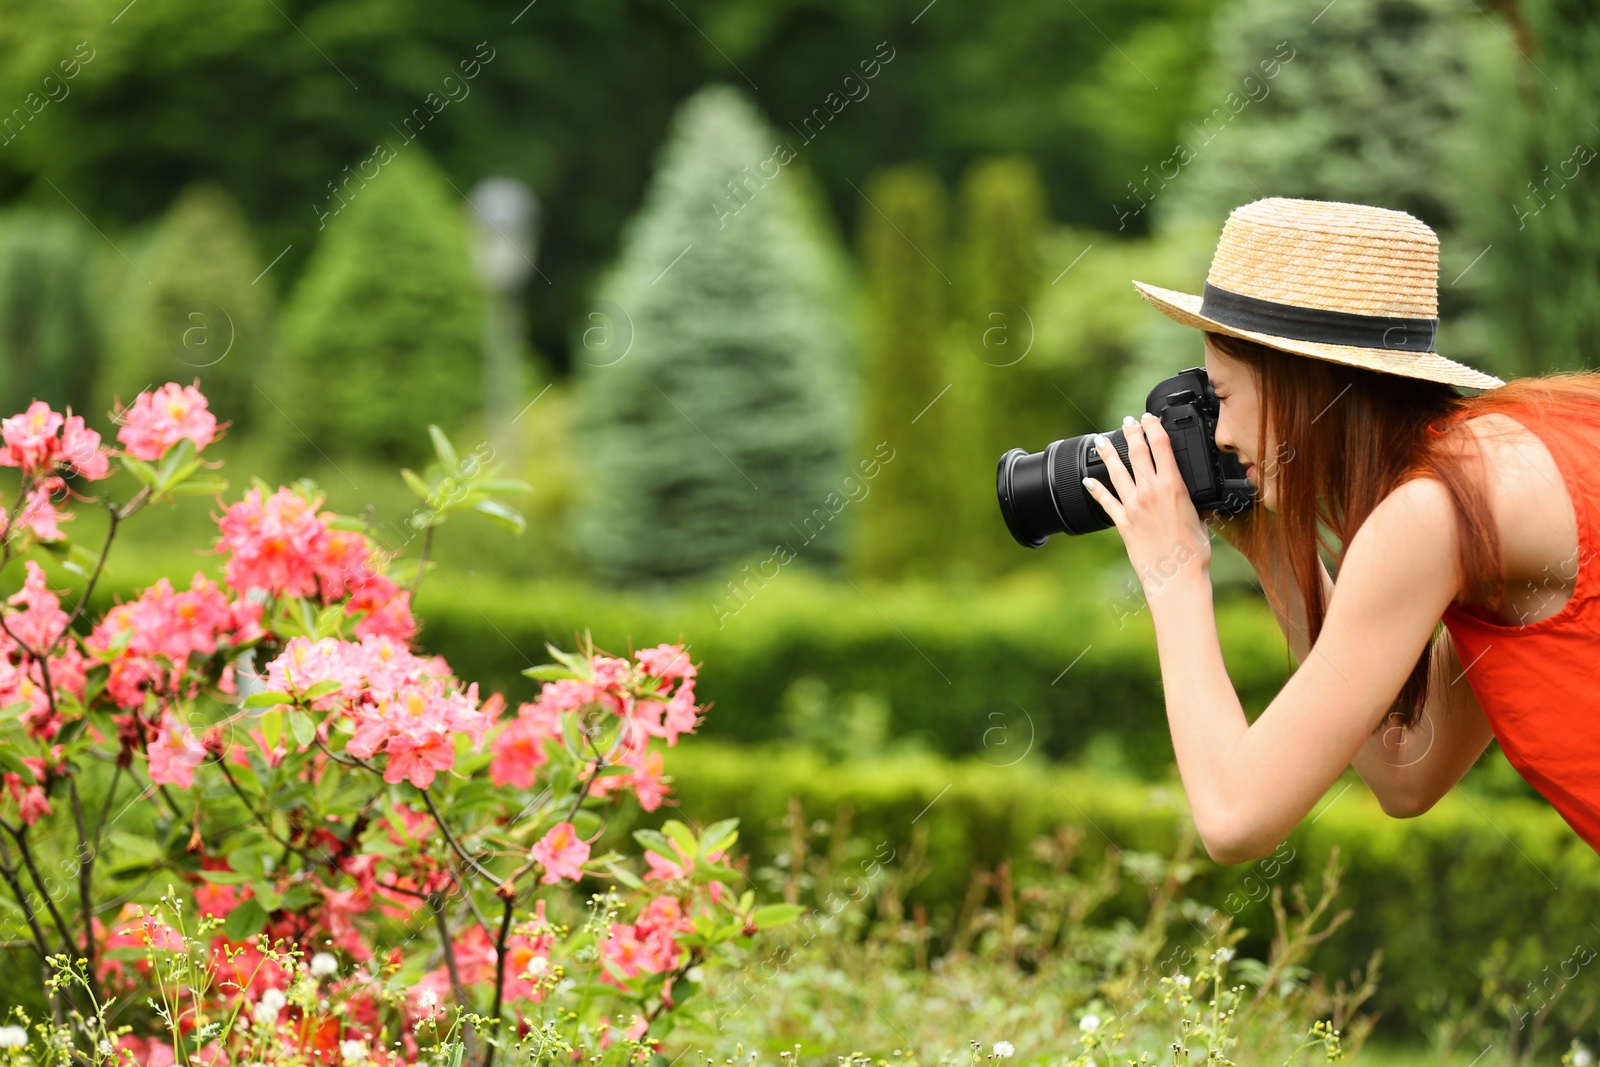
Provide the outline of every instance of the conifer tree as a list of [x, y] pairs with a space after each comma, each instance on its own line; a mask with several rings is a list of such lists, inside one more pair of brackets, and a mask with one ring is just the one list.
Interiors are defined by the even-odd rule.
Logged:
[[864, 442], [887, 442], [895, 457], [876, 478], [870, 497], [863, 502], [855, 559], [861, 574], [886, 579], [947, 572], [959, 547], [961, 523], [960, 496], [952, 480], [961, 476], [951, 462], [961, 449], [951, 432], [963, 425], [958, 405], [974, 405], [975, 375], [953, 375], [947, 353], [960, 342], [951, 337], [948, 322], [953, 286], [946, 265], [948, 197], [937, 177], [923, 167], [908, 165], [875, 173], [862, 191], [870, 207], [861, 212], [860, 251], [870, 292], [869, 335], [864, 377]]
[[[849, 502], [841, 495], [851, 407], [849, 336], [832, 263], [804, 206], [796, 180], [794, 152], [772, 134], [757, 109], [736, 89], [710, 85], [679, 106], [642, 207], [625, 232], [618, 260], [599, 289], [595, 314], [579, 324], [578, 394], [585, 494], [576, 506], [574, 536], [601, 579], [616, 583], [702, 577], [752, 556], [772, 561], [778, 546], [812, 564], [831, 567], [840, 555], [839, 527]], [[767, 577], [789, 560], [770, 562]], [[589, 344], [600, 330], [605, 343]]]
[[19, 207], [0, 217], [0, 407], [8, 414], [23, 410], [32, 399], [44, 399], [58, 410], [69, 405], [78, 413], [90, 415], [92, 379], [102, 350], [98, 316], [90, 298], [90, 272], [95, 235], [72, 217]]
[[1006, 531], [997, 508], [994, 477], [999, 457], [1013, 446], [1036, 449], [1062, 428], [1057, 414], [1062, 402], [1035, 351], [1037, 321], [1034, 300], [1039, 268], [1037, 245], [1044, 214], [1044, 192], [1036, 166], [1023, 156], [981, 160], [968, 169], [961, 186], [965, 310], [960, 343], [952, 352], [971, 388], [952, 392], [957, 493], [964, 517], [963, 550], [981, 569], [1007, 568], [1025, 559]]
[[1465, 157], [1471, 171], [1470, 224], [1481, 259], [1461, 284], [1473, 286], [1487, 321], [1492, 365], [1502, 378], [1550, 371], [1600, 368], [1600, 127], [1600, 91], [1593, 73], [1600, 68], [1600, 27], [1588, 6], [1549, 0], [1506, 6], [1522, 20], [1483, 34], [1474, 136], [1479, 144], [1493, 144], [1496, 150]]
[[447, 180], [419, 146], [409, 144], [378, 158], [379, 170], [366, 184], [347, 183], [346, 199], [331, 217], [284, 312], [276, 370], [264, 377], [259, 415], [266, 422], [292, 420], [309, 441], [296, 434], [291, 441], [302, 453], [359, 454], [390, 460], [418, 459], [428, 448], [426, 427], [432, 422], [451, 432], [480, 410], [484, 294], [471, 269], [463, 205]]
[[183, 191], [163, 218], [143, 256], [140, 269], [147, 284], [138, 279], [123, 286], [109, 334], [106, 364], [98, 390], [105, 403], [118, 396], [126, 403], [140, 391], [172, 380], [187, 384], [198, 378], [213, 410], [236, 431], [248, 430], [258, 398], [251, 384], [262, 373], [268, 350], [272, 295], [270, 280], [257, 280], [264, 266], [249, 227], [233, 198], [216, 186], [199, 184]]

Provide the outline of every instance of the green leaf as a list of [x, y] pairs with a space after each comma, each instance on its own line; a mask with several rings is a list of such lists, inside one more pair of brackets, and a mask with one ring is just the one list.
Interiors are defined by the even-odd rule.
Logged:
[[297, 709], [288, 713], [288, 722], [289, 728], [296, 741], [303, 746], [310, 746], [316, 737], [316, 725], [309, 715]]
[[752, 915], [752, 922], [760, 929], [767, 929], [784, 925], [793, 921], [806, 910], [803, 906], [796, 904], [781, 903], [766, 905], [756, 909]]
[[198, 873], [202, 879], [212, 884], [229, 885], [244, 884], [250, 880], [249, 876], [241, 872], [229, 870], [200, 870]]
[[309, 905], [313, 899], [313, 892], [310, 886], [303, 884], [296, 884], [282, 894], [280, 906], [285, 909], [292, 911], [297, 911]]
[[168, 494], [176, 496], [181, 495], [207, 496], [220, 494], [226, 492], [229, 484], [226, 479], [218, 477], [205, 477], [201, 478], [189, 478], [165, 490]]
[[704, 856], [729, 847], [737, 840], [739, 818], [729, 818], [715, 823], [705, 829], [700, 837], [699, 850]]
[[556, 661], [570, 669], [576, 678], [588, 678], [590, 674], [590, 664], [586, 657], [576, 653], [568, 653], [547, 642], [546, 646], [547, 651]]
[[681, 864], [683, 858], [677, 854], [666, 837], [658, 831], [649, 829], [634, 830], [632, 835], [636, 841], [649, 851], [653, 852], [665, 859]]
[[154, 487], [159, 480], [159, 476], [155, 468], [149, 463], [125, 454], [120, 458], [123, 468], [130, 472], [144, 485], [148, 487]]
[[556, 664], [546, 664], [526, 669], [521, 672], [524, 676], [539, 681], [552, 681], [568, 679], [575, 679], [581, 676], [569, 668]]
[[619, 882], [630, 889], [641, 889], [645, 886], [640, 878], [631, 871], [618, 864], [613, 864], [609, 869], [610, 874]]
[[367, 519], [359, 516], [350, 516], [323, 512], [324, 515], [332, 514], [331, 518], [324, 519], [323, 523], [327, 528], [350, 532], [364, 532], [369, 524]]
[[719, 881], [731, 884], [744, 877], [740, 872], [719, 864], [708, 863], [703, 857], [696, 857], [693, 866], [693, 874], [697, 883], [703, 883], [707, 881]]
[[500, 495], [533, 492], [533, 485], [518, 479], [487, 479], [475, 485], [477, 490], [484, 493]]
[[277, 748], [282, 737], [285, 724], [285, 712], [276, 709], [262, 714], [260, 721], [263, 737], [266, 742], [266, 746], [269, 751]]
[[269, 915], [255, 899], [249, 899], [238, 904], [229, 912], [223, 927], [223, 933], [226, 938], [236, 942], [248, 940], [262, 931]]
[[308, 700], [313, 700], [338, 691], [342, 688], [343, 683], [336, 679], [326, 679], [315, 684], [304, 692], [303, 697]]
[[453, 473], [459, 470], [460, 462], [456, 452], [450, 441], [441, 429], [437, 425], [429, 424], [429, 434], [441, 464], [446, 472]]
[[158, 491], [164, 491], [182, 481], [199, 466], [196, 447], [192, 438], [183, 437], [171, 448], [161, 461], [157, 474], [157, 481], [155, 487]]
[[526, 520], [518, 511], [496, 501], [488, 500], [480, 500], [474, 505], [474, 509], [504, 527], [520, 534], [526, 530]]
[[695, 857], [698, 853], [698, 844], [692, 831], [683, 823], [675, 819], [669, 819], [664, 824], [662, 828], [664, 832], [679, 848], [686, 857]]
[[429, 500], [431, 489], [427, 482], [414, 472], [408, 469], [402, 468], [400, 472], [402, 478], [410, 489], [425, 503]]
[[292, 704], [295, 700], [290, 694], [273, 691], [253, 694], [244, 700], [242, 706], [247, 708], [276, 706]]

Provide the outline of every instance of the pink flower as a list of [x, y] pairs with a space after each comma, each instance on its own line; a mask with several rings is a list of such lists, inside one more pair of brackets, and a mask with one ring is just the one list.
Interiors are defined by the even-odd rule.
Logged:
[[[628, 775], [611, 775], [593, 780], [589, 789], [593, 795], [604, 796], [623, 788], [633, 788], [642, 808], [647, 811], [655, 811], [667, 794], [666, 781], [663, 774], [664, 759], [661, 753], [650, 749], [648, 737], [642, 734], [624, 733], [614, 763], [633, 769]], [[593, 764], [589, 763], [587, 773], [592, 773]]]
[[156, 739], [148, 745], [150, 781], [156, 784], [172, 784], [182, 788], [192, 787], [194, 768], [204, 761], [206, 753], [187, 726], [176, 721], [169, 710], [163, 713]]
[[513, 935], [508, 941], [506, 949], [506, 963], [503, 988], [505, 1000], [525, 1000], [536, 1002], [542, 998], [543, 991], [539, 987], [539, 979], [549, 971], [548, 948], [539, 942], [547, 939], [535, 939], [522, 935]]
[[669, 746], [674, 746], [680, 733], [693, 732], [698, 722], [693, 684], [693, 680], [685, 680], [677, 689], [667, 703], [664, 716], [658, 736], [665, 738]]
[[74, 637], [68, 635], [57, 644], [68, 624], [69, 615], [61, 609], [59, 599], [47, 588], [45, 572], [34, 560], [27, 560], [24, 586], [7, 601], [25, 609], [8, 614], [7, 623], [8, 634], [0, 634], [0, 707], [19, 702], [28, 705], [19, 718], [31, 734], [44, 740], [54, 736], [60, 725], [60, 717], [51, 711], [49, 696], [44, 687], [42, 670], [31, 654], [23, 652], [22, 644], [35, 652], [49, 651], [50, 680], [58, 696], [66, 692], [82, 699], [87, 665]]
[[573, 825], [569, 822], [561, 822], [552, 827], [532, 849], [532, 858], [546, 869], [541, 878], [541, 884], [555, 884], [565, 878], [576, 882], [582, 875], [581, 866], [590, 856], [590, 845], [577, 836]]
[[[72, 517], [58, 511], [51, 500], [53, 492], [63, 487], [64, 483], [57, 477], [51, 477], [42, 481], [29, 491], [25, 502], [17, 517], [14, 529], [30, 530], [38, 540], [46, 542], [60, 540], [64, 536], [56, 524]], [[4, 518], [0, 517], [0, 526]]]
[[505, 727], [491, 744], [494, 757], [490, 767], [491, 781], [496, 785], [527, 789], [532, 787], [537, 777], [537, 768], [549, 760], [544, 747], [545, 738], [552, 736], [547, 727], [534, 715], [520, 715]]
[[[360, 532], [325, 527], [325, 531], [317, 548], [316, 569], [321, 582], [321, 591], [324, 599], [330, 601], [344, 598], [352, 588], [372, 575], [366, 563], [372, 555], [372, 546]], [[325, 522], [332, 514], [324, 514], [318, 518]]]
[[697, 675], [696, 667], [690, 661], [686, 651], [682, 645], [660, 644], [654, 648], [640, 650], [634, 656], [647, 676], [663, 679], [692, 679]]
[[227, 633], [234, 625], [234, 611], [227, 598], [213, 582], [196, 572], [186, 591], [176, 592], [164, 576], [148, 588], [132, 604], [127, 620], [134, 633], [125, 647], [134, 654], [164, 656], [175, 664], [182, 665], [191, 653], [209, 655], [216, 651], [218, 635]]
[[241, 501], [229, 507], [219, 522], [220, 537], [215, 551], [230, 554], [225, 571], [226, 582], [241, 595], [254, 588], [300, 597], [320, 597], [325, 604], [351, 596], [346, 612], [367, 611], [368, 617], [356, 628], [360, 637], [372, 632], [406, 639], [416, 630], [409, 611], [409, 596], [372, 570], [374, 546], [362, 533], [333, 528], [334, 513], [317, 511], [322, 498], [307, 499], [283, 486], [264, 499], [260, 488], [252, 488]]
[[316, 501], [308, 501], [284, 487], [263, 500], [260, 488], [252, 488], [242, 501], [229, 507], [219, 522], [221, 536], [216, 551], [232, 553], [225, 567], [226, 582], [241, 595], [258, 586], [266, 591], [304, 597], [317, 593], [317, 565], [328, 530], [315, 513]]
[[364, 612], [365, 616], [355, 625], [356, 636], [364, 637], [369, 634], [386, 636], [402, 642], [409, 640], [416, 632], [417, 627], [410, 610], [410, 592], [399, 588], [392, 580], [380, 575], [368, 575], [355, 584], [346, 606], [347, 613]]
[[102, 447], [102, 439], [99, 433], [86, 427], [83, 418], [68, 413], [61, 436], [59, 460], [68, 464], [75, 473], [87, 480], [98, 480], [107, 477], [110, 473], [108, 452]]
[[303, 636], [296, 636], [290, 640], [283, 653], [269, 663], [265, 673], [266, 690], [299, 695], [325, 681], [337, 681], [341, 687], [312, 701], [311, 706], [317, 710], [329, 710], [341, 701], [356, 699], [363, 690], [362, 666], [352, 661], [351, 646], [332, 637], [315, 641]]
[[118, 440], [125, 443], [127, 455], [146, 461], [160, 460], [168, 449], [184, 438], [192, 440], [197, 451], [203, 449], [214, 439], [217, 426], [215, 417], [207, 409], [207, 400], [194, 385], [181, 387], [170, 381], [154, 392], [140, 392], [131, 408], [122, 411]]
[[452, 736], [442, 733], [416, 740], [402, 736], [391, 738], [386, 747], [389, 758], [383, 776], [385, 781], [393, 785], [407, 780], [418, 789], [428, 789], [438, 772], [450, 769], [454, 762], [455, 750]]
[[53, 466], [60, 442], [56, 435], [63, 425], [63, 417], [51, 409], [47, 403], [36, 400], [21, 414], [0, 421], [0, 437], [4, 443], [4, 449], [0, 453], [0, 465], [22, 468], [23, 472], [30, 475], [48, 472]]
[[52, 810], [42, 787], [38, 785], [23, 787], [20, 775], [8, 773], [3, 776], [3, 783], [18, 803], [20, 817], [25, 825], [32, 825], [44, 816], [51, 814]]
[[355, 733], [346, 744], [346, 751], [357, 758], [369, 759], [382, 750], [390, 757], [384, 778], [393, 785], [406, 780], [418, 788], [429, 788], [437, 772], [452, 768], [455, 756], [455, 735], [464, 733], [479, 746], [492, 721], [477, 708], [475, 684], [463, 692], [447, 679], [431, 678], [409, 684], [393, 694], [377, 694], [374, 701], [352, 705], [351, 712], [358, 722]]

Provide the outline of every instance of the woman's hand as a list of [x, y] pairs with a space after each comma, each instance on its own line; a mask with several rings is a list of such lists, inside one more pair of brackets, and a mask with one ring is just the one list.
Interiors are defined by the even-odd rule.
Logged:
[[1124, 542], [1148, 600], [1170, 584], [1191, 580], [1209, 580], [1211, 548], [1207, 526], [1201, 521], [1175, 462], [1169, 437], [1158, 419], [1146, 412], [1142, 422], [1126, 417], [1122, 428], [1128, 444], [1130, 472], [1106, 437], [1097, 435], [1095, 446], [1108, 471], [1116, 496], [1095, 479], [1085, 478], [1085, 487], [1111, 518]]

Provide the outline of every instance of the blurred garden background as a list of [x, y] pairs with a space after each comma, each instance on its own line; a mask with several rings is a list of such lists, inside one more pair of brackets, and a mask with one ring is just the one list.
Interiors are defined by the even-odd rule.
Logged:
[[[671, 769], [685, 814], [742, 817], [755, 861], [799, 863], [792, 844], [813, 822], [921, 851], [926, 870], [905, 895], [937, 955], [1004, 899], [1038, 835], [1077, 827], [1082, 855], [1111, 859], [1124, 883], [1090, 910], [1113, 927], [1157, 891], [1185, 829], [1153, 637], [1119, 539], [1110, 531], [1027, 550], [1010, 540], [994, 503], [994, 466], [1002, 451], [1116, 425], [1160, 378], [1203, 361], [1200, 338], [1145, 306], [1130, 279], [1197, 292], [1226, 213], [1263, 195], [1355, 201], [1411, 211], [1441, 235], [1439, 351], [1505, 378], [1600, 364], [1600, 73], [1600, 18], [1572, 0], [882, 0], [547, 0], [431, 5], [394, 0], [5, 0], [0, 5], [0, 409], [19, 412], [35, 396], [82, 414], [109, 439], [114, 402], [166, 381], [199, 381], [228, 436], [212, 450], [272, 481], [310, 472], [340, 513], [370, 515], [395, 549], [418, 550], [413, 497], [394, 468], [425, 465], [429, 423], [534, 488], [508, 512], [454, 525], [426, 548], [437, 569], [417, 601], [421, 645], [514, 700], [535, 691], [520, 672], [584, 631], [614, 651], [684, 640], [714, 709]], [[1353, 773], [1335, 787], [1272, 871], [1218, 868], [1196, 852], [1174, 868], [1196, 904], [1249, 929], [1239, 951], [1265, 960], [1273, 947], [1270, 888], [1312, 882], [1337, 848], [1348, 917], [1287, 980], [1351, 983], [1381, 948], [1375, 1055], [1511, 1063], [1597, 1043], [1593, 968], [1563, 966], [1600, 940], [1600, 861], [1491, 749], [1458, 789], [1419, 821], [1387, 820]], [[1243, 561], [1219, 543], [1214, 573], [1227, 667], [1250, 714], [1264, 708], [1291, 670], [1285, 645]], [[205, 541], [217, 504], [201, 497], [128, 534], [97, 596], [106, 603], [212, 562], [174, 546]], [[836, 1018], [835, 1052], [869, 1040]]]

